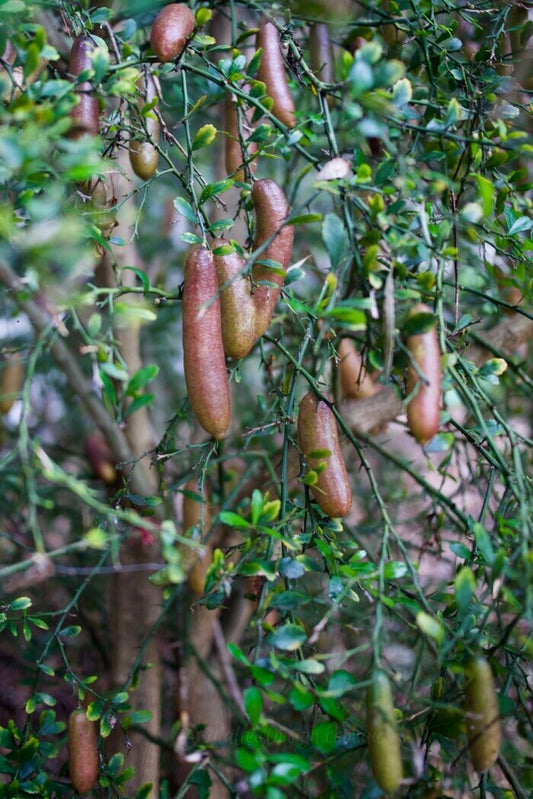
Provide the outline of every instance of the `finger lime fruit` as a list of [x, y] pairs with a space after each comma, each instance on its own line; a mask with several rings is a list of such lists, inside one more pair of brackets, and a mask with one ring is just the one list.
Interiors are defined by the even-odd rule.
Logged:
[[[211, 526], [211, 515], [208, 498], [207, 484], [205, 480], [201, 488], [197, 480], [193, 478], [186, 483], [184, 487], [183, 512], [183, 527], [184, 531], [190, 530], [195, 527], [199, 528], [202, 539]], [[203, 546], [202, 552], [198, 554], [197, 550], [190, 550], [193, 554], [193, 561], [187, 576], [189, 587], [194, 593], [200, 594], [204, 592], [206, 574], [212, 559], [212, 546], [208, 543]]]
[[295, 127], [296, 122], [294, 101], [290, 91], [284, 64], [278, 29], [271, 23], [263, 19], [260, 23], [256, 39], [256, 49], [262, 49], [262, 56], [258, 71], [258, 78], [265, 84], [267, 95], [273, 100], [272, 113], [279, 121], [289, 128]]
[[[335, 78], [334, 71], [334, 54], [327, 23], [318, 22], [311, 25], [309, 35], [310, 62], [313, 70], [322, 83], [330, 84], [334, 82]], [[327, 101], [331, 108], [334, 104], [334, 97], [328, 96]]]
[[[256, 217], [256, 231], [253, 247], [254, 251], [266, 245], [252, 268], [252, 281], [255, 286], [253, 295], [255, 308], [255, 335], [256, 339], [263, 335], [270, 325], [273, 313], [285, 279], [285, 274], [291, 261], [294, 238], [294, 227], [285, 224], [289, 213], [289, 206], [282, 188], [273, 179], [262, 179], [255, 182], [251, 194]], [[260, 261], [273, 261], [280, 266], [275, 270]]]
[[340, 394], [343, 398], [352, 399], [360, 399], [372, 396], [376, 393], [377, 388], [363, 364], [361, 356], [350, 338], [341, 338], [338, 347], [338, 353], [339, 361], [338, 368], [339, 386]]
[[[95, 136], [99, 133], [99, 121], [100, 114], [98, 101], [90, 81], [83, 81], [75, 87], [80, 101], [71, 111], [71, 136], [78, 137], [87, 134]], [[97, 42], [94, 37], [87, 35], [81, 35], [75, 39], [71, 49], [68, 71], [71, 76], [77, 78], [83, 71], [92, 67], [92, 61], [91, 57], [97, 47]]]
[[100, 433], [92, 433], [86, 438], [85, 449], [87, 458], [95, 476], [108, 485], [113, 485], [118, 480], [118, 475], [112, 453], [106, 441]]
[[426, 444], [435, 436], [439, 428], [441, 389], [441, 354], [434, 319], [428, 306], [420, 303], [414, 306], [409, 313], [407, 323], [419, 327], [424, 327], [423, 331], [407, 336], [407, 345], [410, 355], [407, 378], [407, 392], [414, 395], [407, 405], [407, 422], [410, 432], [420, 444]]
[[316, 482], [310, 486], [314, 498], [324, 514], [333, 518], [344, 517], [351, 510], [352, 498], [350, 483], [341, 449], [335, 416], [327, 403], [316, 396], [313, 392], [309, 392], [301, 399], [297, 422], [299, 446], [310, 467], [316, 474]]
[[499, 754], [501, 742], [501, 730], [499, 716], [498, 698], [491, 668], [487, 660], [481, 655], [468, 660], [465, 670], [466, 682], [463, 710], [464, 709], [469, 752], [472, 764], [478, 773], [484, 772], [493, 765]]
[[228, 95], [225, 101], [225, 129], [227, 134], [225, 138], [225, 165], [227, 173], [235, 180], [243, 183], [246, 179], [244, 164], [246, 162], [248, 170], [253, 174], [256, 168], [255, 161], [249, 160], [257, 151], [257, 143], [246, 141], [251, 132], [247, 111], [243, 108], [240, 113], [241, 124], [239, 130], [239, 112], [237, 103], [232, 96]]
[[23, 360], [15, 355], [10, 354], [0, 357], [0, 414], [7, 415], [18, 398], [20, 393], [24, 377], [24, 364]]
[[380, 669], [375, 669], [372, 675], [372, 680], [367, 692], [367, 732], [369, 756], [374, 777], [379, 786], [388, 794], [394, 793], [400, 785], [403, 775], [400, 741], [396, 723], [391, 684], [386, 674]]
[[[251, 286], [250, 277], [244, 274], [245, 262], [238, 252], [234, 251], [230, 253], [215, 256], [215, 261], [220, 292], [220, 302], [222, 326], [222, 337], [225, 354], [236, 359], [244, 358], [251, 350], [256, 340], [255, 327], [255, 306], [254, 299], [251, 294]], [[226, 246], [227, 242], [221, 240], [219, 246]]]
[[[129, 148], [129, 156], [132, 169], [139, 178], [147, 180], [155, 174], [158, 165], [159, 155], [156, 145], [159, 139], [160, 129], [160, 123], [153, 109], [144, 118], [146, 138], [142, 139], [134, 138], [130, 139]], [[143, 106], [150, 104], [157, 98], [157, 92], [153, 77], [149, 72], [138, 82]]]
[[82, 794], [90, 790], [96, 781], [98, 773], [98, 764], [97, 736], [95, 722], [90, 721], [87, 717], [85, 710], [79, 708], [71, 712], [68, 721], [69, 774], [72, 784], [77, 792]]
[[216, 439], [223, 439], [231, 420], [230, 393], [223, 346], [220, 305], [216, 267], [213, 254], [209, 249], [199, 246], [190, 251], [186, 261], [183, 294], [182, 316], [183, 324], [184, 373], [190, 403], [201, 426]]
[[157, 58], [161, 62], [173, 61], [181, 54], [195, 27], [195, 17], [190, 8], [180, 3], [172, 3], [162, 8], [155, 18], [150, 35], [150, 41], [152, 49]]

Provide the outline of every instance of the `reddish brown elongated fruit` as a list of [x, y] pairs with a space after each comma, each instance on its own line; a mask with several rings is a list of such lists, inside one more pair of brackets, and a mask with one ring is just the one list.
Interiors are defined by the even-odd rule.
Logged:
[[[75, 137], [79, 137], [84, 134], [99, 135], [99, 103], [93, 92], [92, 84], [88, 81], [84, 81], [76, 87], [79, 98], [79, 103], [71, 112], [72, 127], [71, 134]], [[83, 34], [75, 39], [71, 50], [68, 71], [71, 76], [76, 77], [84, 70], [92, 67], [91, 55], [97, 47], [93, 37]]]
[[340, 445], [335, 416], [326, 402], [319, 400], [313, 392], [309, 392], [301, 400], [298, 417], [298, 436], [300, 449], [312, 470], [317, 470], [317, 482], [310, 487], [314, 497], [324, 514], [334, 518], [345, 516], [351, 508], [352, 498], [350, 483]]
[[[220, 291], [220, 302], [222, 326], [222, 337], [225, 354], [233, 358], [239, 359], [247, 355], [251, 350], [256, 339], [255, 328], [255, 308], [254, 299], [251, 294], [251, 285], [250, 278], [242, 273], [245, 265], [244, 259], [236, 252], [225, 255], [215, 256], [215, 261]], [[223, 246], [228, 243], [222, 240], [218, 246]]]
[[[441, 355], [436, 327], [432, 328], [424, 333], [408, 336], [407, 345], [411, 359], [408, 367], [407, 382], [407, 391], [409, 395], [418, 387], [415, 395], [409, 402], [407, 408], [407, 422], [410, 431], [419, 443], [424, 444], [430, 441], [438, 431], [439, 423], [441, 388]], [[431, 314], [430, 308], [423, 304], [417, 304], [410, 311], [409, 318], [421, 314]]]
[[[319, 79], [324, 83], [333, 83], [335, 79], [334, 72], [334, 54], [327, 24], [323, 23], [314, 23], [310, 28], [309, 37], [310, 57], [311, 67]], [[328, 94], [327, 99], [328, 106], [332, 108], [335, 102], [335, 98]]]
[[81, 794], [90, 790], [96, 781], [98, 773], [98, 756], [96, 727], [95, 723], [89, 720], [84, 709], [78, 708], [69, 715], [68, 727], [69, 776], [76, 791]]
[[8, 414], [18, 397], [22, 386], [24, 375], [24, 364], [21, 358], [11, 354], [3, 356], [0, 360], [0, 412], [3, 416]]
[[324, 83], [332, 83], [334, 80], [334, 59], [331, 41], [327, 24], [323, 23], [315, 23], [310, 26], [309, 37], [310, 59], [311, 67], [319, 79]]
[[[243, 167], [243, 160], [248, 158], [258, 151], [256, 142], [246, 142], [249, 134], [248, 111], [243, 109], [241, 116], [242, 120], [241, 126], [244, 137], [244, 142], [247, 151], [243, 152], [239, 132], [237, 105], [232, 96], [228, 95], [225, 101], [225, 128], [228, 135], [225, 137], [225, 163], [226, 171], [236, 180], [243, 183], [246, 179], [245, 169]], [[255, 173], [256, 165], [254, 161], [250, 161], [247, 166], [251, 173]]]
[[95, 476], [106, 484], [111, 485], [117, 481], [118, 475], [110, 448], [103, 436], [97, 433], [91, 433], [86, 440], [85, 447], [86, 455]]
[[498, 698], [490, 665], [484, 657], [478, 656], [468, 661], [465, 670], [466, 679], [464, 705], [466, 728], [470, 758], [473, 766], [480, 773], [485, 771], [493, 765], [499, 754], [501, 742], [501, 732], [499, 716]]
[[258, 79], [265, 83], [267, 95], [273, 99], [272, 114], [281, 122], [289, 128], [294, 127], [296, 123], [294, 102], [289, 87], [281, 49], [279, 32], [273, 24], [263, 19], [260, 24], [256, 39], [256, 49], [262, 48], [262, 56], [258, 71]]
[[190, 8], [180, 3], [172, 3], [162, 8], [156, 17], [151, 30], [150, 40], [153, 51], [160, 62], [167, 62], [176, 59], [182, 52], [195, 27], [195, 18]]
[[[137, 176], [144, 180], [148, 180], [156, 171], [159, 159], [159, 154], [155, 146], [158, 142], [160, 131], [160, 123], [153, 109], [144, 119], [146, 128], [146, 139], [140, 140], [135, 138], [130, 140], [129, 151], [130, 162], [133, 170]], [[157, 95], [155, 83], [152, 75], [148, 72], [138, 83], [142, 98], [141, 107], [154, 101]]]
[[343, 398], [358, 399], [372, 396], [376, 393], [377, 388], [363, 365], [362, 359], [351, 339], [346, 338], [342, 338], [339, 343], [338, 350], [339, 361], [338, 370], [340, 394]]
[[[282, 190], [273, 179], [263, 179], [255, 182], [252, 191], [252, 200], [256, 216], [256, 233], [253, 247], [255, 251], [271, 237], [275, 236], [260, 255], [258, 260], [273, 260], [280, 264], [280, 269], [286, 272], [291, 261], [294, 236], [294, 228], [289, 225], [282, 227], [289, 214], [288, 202]], [[252, 270], [252, 280], [255, 285], [253, 297], [255, 308], [255, 335], [257, 339], [264, 334], [270, 325], [271, 319], [285, 278], [285, 274], [278, 274], [268, 267], [256, 262]]]
[[[196, 479], [191, 479], [185, 485], [185, 492], [183, 502], [183, 527], [184, 531], [196, 526], [200, 528], [202, 539], [211, 525], [211, 516], [208, 495], [205, 481], [203, 493]], [[196, 557], [188, 573], [189, 588], [196, 593], [203, 593], [205, 584], [206, 573], [212, 558], [212, 546], [207, 542], [201, 555]]]
[[229, 426], [231, 418], [230, 393], [222, 339], [220, 304], [216, 268], [212, 252], [205, 247], [197, 247], [191, 251], [186, 261], [182, 308], [183, 330], [184, 368], [187, 389], [191, 405], [201, 426], [216, 439], [223, 438]]
[[387, 676], [381, 669], [376, 669], [372, 676], [372, 681], [367, 692], [367, 731], [369, 755], [373, 773], [377, 783], [387, 794], [393, 793], [398, 789], [403, 776], [403, 772], [399, 734], [397, 730], [391, 685]]

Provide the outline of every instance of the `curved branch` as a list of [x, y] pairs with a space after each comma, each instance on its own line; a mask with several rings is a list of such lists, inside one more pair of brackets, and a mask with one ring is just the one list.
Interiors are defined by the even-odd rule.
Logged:
[[[106, 409], [82, 371], [74, 355], [60, 338], [51, 343], [50, 351], [58, 366], [65, 375], [72, 390], [84, 405], [89, 415], [102, 432], [117, 462], [121, 464], [133, 492], [142, 496], [150, 496], [153, 492], [153, 484], [146, 465], [135, 457], [124, 435]], [[13, 299], [21, 310], [26, 314], [36, 334], [40, 336], [46, 334], [50, 328], [50, 318], [31, 297], [27, 297], [27, 287], [22, 280], [5, 261], [0, 260], [0, 281], [12, 295]]]

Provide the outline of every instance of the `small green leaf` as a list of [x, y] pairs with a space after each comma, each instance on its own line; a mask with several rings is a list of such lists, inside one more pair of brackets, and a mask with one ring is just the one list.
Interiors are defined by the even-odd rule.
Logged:
[[289, 695], [289, 701], [291, 705], [296, 711], [301, 712], [305, 711], [313, 705], [315, 700], [314, 695], [307, 689], [303, 686], [297, 683], [291, 691]]
[[89, 707], [87, 709], [87, 718], [91, 721], [97, 721], [102, 715], [104, 704], [101, 699], [96, 699], [95, 701], [90, 703]]
[[410, 81], [406, 78], [402, 78], [394, 84], [392, 98], [394, 103], [397, 107], [402, 108], [410, 102], [412, 98], [412, 87]]
[[231, 177], [212, 184], [207, 184], [201, 192], [198, 202], [200, 206], [213, 196], [221, 194], [227, 191], [234, 185], [235, 181]]
[[194, 210], [188, 201], [182, 197], [176, 197], [173, 204], [177, 212], [193, 224], [197, 224], [198, 221], [197, 216]]
[[216, 136], [217, 130], [215, 126], [211, 124], [206, 124], [199, 129], [194, 137], [192, 144], [192, 151], [197, 150], [206, 146], [212, 143]]
[[317, 675], [321, 674], [325, 671], [325, 667], [323, 663], [317, 660], [313, 659], [305, 659], [303, 660], [295, 661], [294, 666], [293, 665], [294, 670], [305, 674], [312, 675]]
[[460, 612], [464, 612], [472, 599], [476, 587], [476, 583], [474, 575], [470, 567], [464, 566], [458, 573], [455, 579], [454, 587], [456, 602]]
[[112, 714], [108, 714], [102, 718], [100, 724], [100, 734], [103, 738], [107, 738], [111, 733], [115, 725], [115, 718]]
[[314, 747], [320, 752], [325, 755], [329, 754], [335, 747], [337, 739], [337, 724], [332, 721], [324, 721], [314, 725], [311, 735], [311, 741]]
[[452, 542], [449, 546], [451, 551], [458, 557], [464, 559], [468, 559], [470, 556], [470, 550], [463, 544], [459, 542]]
[[180, 238], [184, 243], [194, 245], [198, 245], [202, 244], [202, 238], [195, 234], [186, 231], [180, 235]]
[[307, 635], [304, 629], [298, 625], [292, 623], [288, 623], [281, 626], [268, 636], [268, 643], [280, 650], [287, 651], [297, 651], [307, 639]]
[[252, 726], [256, 726], [260, 719], [262, 711], [263, 705], [262, 695], [259, 689], [255, 686], [251, 686], [244, 691], [244, 705]]
[[230, 511], [221, 511], [219, 515], [219, 519], [221, 523], [229, 526], [241, 528], [246, 528], [250, 527], [250, 523], [247, 520], [235, 513]]
[[136, 267], [130, 266], [126, 266], [122, 269], [133, 271], [139, 279], [143, 287], [144, 292], [147, 293], [150, 288], [150, 283], [148, 275], [142, 270]]
[[524, 232], [530, 230], [533, 226], [533, 219], [525, 216], [522, 216], [515, 220], [512, 224], [509, 229], [509, 235], [514, 235], [520, 232]]
[[203, 27], [211, 20], [213, 13], [209, 8], [202, 7], [197, 10], [195, 17], [196, 25], [198, 28]]
[[316, 471], [314, 470], [310, 470], [305, 476], [303, 481], [305, 485], [309, 486], [313, 486], [317, 484], [318, 480], [318, 475]]
[[129, 381], [126, 387], [125, 391], [127, 395], [132, 396], [155, 378], [159, 372], [159, 367], [155, 364], [150, 364], [143, 367], [137, 371]]
[[139, 710], [131, 713], [129, 716], [131, 723], [139, 725], [148, 723], [151, 719], [153, 715], [152, 711], [148, 710]]
[[437, 619], [424, 611], [419, 611], [416, 616], [417, 625], [424, 634], [433, 639], [438, 643], [441, 643], [444, 637], [444, 630]]
[[347, 249], [347, 235], [343, 224], [340, 218], [334, 213], [329, 213], [324, 218], [322, 225], [322, 237], [333, 268], [337, 268], [343, 259]]
[[430, 313], [418, 313], [409, 316], [405, 321], [402, 328], [402, 331], [405, 336], [417, 335], [421, 335], [427, 332], [436, 326], [436, 319], [434, 315]]
[[350, 690], [356, 685], [356, 678], [349, 672], [341, 669], [333, 673], [328, 682], [328, 694], [340, 697], [342, 696]]
[[236, 660], [245, 665], [249, 665], [251, 663], [246, 656], [238, 646], [237, 644], [232, 643], [228, 643], [227, 648], [230, 653]]
[[138, 396], [127, 406], [124, 412], [124, 417], [128, 418], [140, 409], [147, 406], [151, 404], [155, 398], [155, 395], [151, 393], [147, 393]]
[[81, 631], [81, 626], [75, 625], [71, 625], [61, 630], [59, 634], [62, 638], [74, 638], [78, 636]]
[[25, 610], [32, 606], [32, 600], [28, 597], [23, 596], [17, 598], [12, 602], [10, 604], [8, 608], [9, 611], [18, 611]]
[[118, 693], [112, 697], [111, 702], [114, 706], [124, 704], [128, 702], [129, 698], [128, 692], [124, 691]]
[[481, 175], [475, 173], [474, 177], [477, 183], [479, 193], [482, 203], [483, 212], [485, 217], [490, 217], [493, 211], [495, 199], [495, 188], [492, 181]]
[[252, 494], [251, 505], [251, 517], [252, 525], [255, 526], [258, 524], [260, 518], [263, 505], [263, 498], [261, 492], [257, 489], [255, 489]]
[[293, 217], [289, 219], [288, 224], [293, 226], [298, 225], [319, 222], [323, 220], [323, 215], [319, 213], [311, 213], [309, 214], [304, 214]]
[[33, 694], [27, 701], [25, 705], [25, 712], [29, 715], [33, 713], [35, 711], [37, 703], [36, 697]]
[[476, 522], [474, 525], [474, 535], [476, 547], [487, 563], [491, 565], [494, 561], [494, 552], [489, 534], [482, 524]]

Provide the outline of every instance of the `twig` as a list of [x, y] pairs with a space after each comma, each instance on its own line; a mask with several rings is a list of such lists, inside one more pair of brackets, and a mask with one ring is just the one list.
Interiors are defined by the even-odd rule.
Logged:
[[[125, 464], [134, 464], [137, 460], [133, 455], [124, 435], [107, 411], [81, 370], [74, 356], [62, 340], [57, 339], [50, 344], [50, 351], [57, 364], [65, 375], [71, 388], [83, 404], [94, 422], [104, 435], [116, 461]], [[23, 281], [4, 260], [0, 260], [0, 281], [12, 295], [19, 308], [25, 312], [36, 334], [42, 336], [49, 328], [50, 320], [48, 316], [36, 303], [33, 299], [27, 296], [27, 288]], [[128, 476], [132, 491], [142, 496], [152, 495], [152, 482], [149, 478], [146, 466], [139, 461]]]

